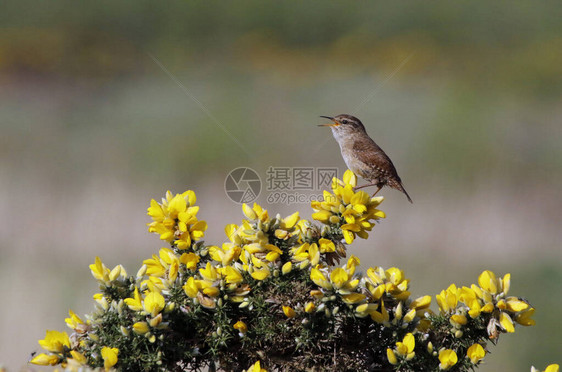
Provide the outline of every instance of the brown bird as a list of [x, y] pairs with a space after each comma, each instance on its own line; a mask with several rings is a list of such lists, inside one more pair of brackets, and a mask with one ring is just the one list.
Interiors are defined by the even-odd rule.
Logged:
[[353, 116], [345, 114], [341, 114], [334, 117], [320, 116], [329, 119], [334, 123], [318, 125], [331, 127], [333, 135], [340, 147], [342, 156], [348, 168], [355, 173], [371, 183], [355, 188], [356, 190], [362, 188], [370, 186], [378, 186], [377, 190], [372, 196], [376, 195], [384, 186], [389, 186], [404, 193], [412, 204], [412, 200], [404, 188], [395, 168], [391, 160], [386, 154], [369, 136], [366, 131], [364, 126], [360, 120]]

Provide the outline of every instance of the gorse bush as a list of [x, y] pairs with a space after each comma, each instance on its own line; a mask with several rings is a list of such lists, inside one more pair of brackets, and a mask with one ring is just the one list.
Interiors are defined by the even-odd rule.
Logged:
[[513, 333], [517, 324], [527, 326], [535, 324], [531, 317], [535, 310], [526, 300], [508, 295], [511, 275], [500, 277], [485, 270], [470, 287], [451, 285], [436, 296], [438, 312], [430, 310], [431, 296], [411, 297], [409, 280], [399, 268], [369, 267], [363, 274], [359, 270], [360, 258], [353, 256], [346, 259], [346, 249], [357, 237], [366, 238], [377, 222], [386, 216], [378, 208], [384, 198], [371, 196], [363, 191], [355, 192], [356, 176], [348, 170], [342, 180], [334, 179], [331, 192], [324, 191], [324, 200], [312, 202], [314, 223], [300, 218], [298, 212], [284, 218], [278, 215], [274, 217], [258, 205], [242, 205], [245, 218], [240, 225], [227, 225], [225, 230], [228, 241], [221, 246], [207, 245], [202, 240], [208, 224], [198, 219], [195, 192], [189, 191], [174, 195], [168, 191], [161, 203], [152, 200], [147, 214], [153, 219], [147, 228], [169, 244], [144, 262], [135, 276], [129, 276], [120, 264], [110, 271], [98, 257], [89, 268], [100, 286], [100, 292], [94, 295], [96, 310], [83, 318], [71, 311], [66, 321], [73, 333], [50, 331], [39, 343], [48, 352], [35, 355], [30, 363], [45, 365], [59, 365], [72, 371], [90, 368], [116, 369], [126, 371], [243, 371], [323, 371], [468, 371], [476, 368], [485, 356], [490, 343], [495, 344], [502, 333]]

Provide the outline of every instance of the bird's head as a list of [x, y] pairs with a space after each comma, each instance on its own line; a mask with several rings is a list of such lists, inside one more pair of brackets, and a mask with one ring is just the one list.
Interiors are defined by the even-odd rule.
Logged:
[[319, 116], [333, 121], [329, 124], [322, 124], [318, 126], [330, 127], [332, 130], [334, 136], [338, 142], [342, 139], [344, 139], [350, 136], [366, 133], [365, 127], [359, 119], [351, 115], [345, 114], [341, 114], [334, 117], [326, 116]]

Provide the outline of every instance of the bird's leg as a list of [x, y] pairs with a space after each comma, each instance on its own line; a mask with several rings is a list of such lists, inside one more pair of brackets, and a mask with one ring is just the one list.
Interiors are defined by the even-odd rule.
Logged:
[[368, 184], [354, 187], [353, 190], [356, 191], [360, 189], [372, 186], [376, 186], [378, 184], [374, 183], [370, 183]]
[[382, 188], [383, 187], [378, 187], [377, 191], [371, 196], [374, 197]]

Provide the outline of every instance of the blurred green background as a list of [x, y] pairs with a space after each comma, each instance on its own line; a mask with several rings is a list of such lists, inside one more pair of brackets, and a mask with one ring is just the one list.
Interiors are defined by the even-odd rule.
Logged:
[[[241, 208], [226, 197], [223, 185], [228, 172], [239, 165], [253, 167], [265, 181], [268, 166], [345, 167], [336, 144], [318, 116], [351, 113], [363, 120], [369, 133], [392, 158], [414, 202], [411, 206], [399, 192], [385, 189], [383, 208], [389, 217], [374, 230], [368, 241], [359, 241], [350, 250], [362, 259], [362, 265], [397, 266], [406, 271], [414, 295], [435, 294], [452, 283], [469, 286], [483, 269], [512, 274], [512, 294], [524, 296], [537, 308], [535, 327], [516, 329], [515, 335], [503, 335], [480, 371], [529, 371], [531, 364], [542, 369], [549, 363], [561, 362], [562, 328], [559, 313], [562, 302], [562, 197], [562, 8], [558, 1], [522, 1], [350, 2], [314, 1], [162, 2], [134, 1], [58, 2], [7, 1], [0, 14], [0, 272], [2, 303], [0, 322], [0, 361], [14, 371], [21, 370], [47, 329], [66, 330], [64, 320], [69, 307], [81, 315], [94, 309], [91, 295], [98, 289], [87, 268], [98, 254], [109, 267], [122, 262], [131, 274], [163, 245], [146, 231], [148, 200], [162, 197], [166, 191], [196, 190], [201, 217], [210, 223], [206, 242], [223, 243], [223, 225], [241, 220]], [[257, 200], [274, 214], [299, 210], [306, 219], [312, 213], [308, 204], [268, 204], [264, 191]], [[155, 60], [176, 78], [171, 78]]]

